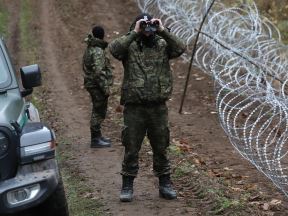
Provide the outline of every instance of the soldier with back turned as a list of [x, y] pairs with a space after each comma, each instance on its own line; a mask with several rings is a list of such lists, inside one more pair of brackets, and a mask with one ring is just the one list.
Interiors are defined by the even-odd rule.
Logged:
[[104, 40], [104, 29], [100, 26], [95, 26], [89, 34], [85, 40], [87, 47], [84, 54], [83, 59], [84, 81], [84, 86], [89, 93], [93, 104], [90, 124], [91, 138], [91, 148], [111, 147], [111, 140], [102, 136], [101, 127], [102, 123], [106, 117], [108, 98], [110, 94], [110, 89], [113, 82], [112, 71], [111, 65], [109, 60], [106, 55], [105, 50], [109, 44]]

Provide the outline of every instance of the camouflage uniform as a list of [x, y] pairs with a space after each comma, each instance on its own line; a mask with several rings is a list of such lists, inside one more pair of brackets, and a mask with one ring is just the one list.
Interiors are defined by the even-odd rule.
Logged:
[[87, 44], [87, 48], [84, 54], [83, 59], [84, 81], [84, 85], [87, 90], [91, 96], [92, 101], [93, 105], [90, 126], [92, 137], [97, 137], [101, 136], [101, 124], [105, 118], [107, 110], [107, 105], [110, 89], [113, 82], [111, 65], [109, 60], [106, 56], [105, 51], [106, 46], [107, 47], [108, 43], [95, 37], [91, 34], [89, 34], [85, 41]]
[[138, 171], [138, 154], [145, 136], [147, 135], [153, 150], [153, 165], [155, 176], [170, 174], [170, 168], [169, 161], [166, 154], [166, 150], [169, 144], [168, 112], [167, 107], [165, 102], [170, 98], [172, 91], [172, 74], [169, 63], [170, 59], [178, 57], [184, 52], [185, 48], [183, 43], [166, 29], [155, 36], [155, 45], [152, 47], [145, 46], [145, 44], [141, 44], [140, 38], [140, 34], [133, 31], [113, 41], [110, 45], [110, 51], [115, 58], [122, 61], [124, 68], [124, 78], [122, 88], [121, 102], [124, 106], [124, 129], [122, 133], [122, 142], [125, 147], [125, 154], [122, 166], [122, 175], [127, 176], [136, 176]]

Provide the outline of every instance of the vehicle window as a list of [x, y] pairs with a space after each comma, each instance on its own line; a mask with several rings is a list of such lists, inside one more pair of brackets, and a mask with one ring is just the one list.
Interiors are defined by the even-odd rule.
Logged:
[[4, 57], [1, 48], [0, 50], [0, 88], [4, 88], [7, 87], [10, 83], [10, 79], [11, 79], [9, 70], [8, 69], [6, 61]]

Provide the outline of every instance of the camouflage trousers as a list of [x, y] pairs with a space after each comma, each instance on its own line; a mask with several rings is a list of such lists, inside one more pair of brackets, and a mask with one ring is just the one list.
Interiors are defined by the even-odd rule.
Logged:
[[139, 105], [133, 104], [125, 105], [124, 112], [124, 128], [122, 132], [122, 142], [125, 148], [125, 152], [124, 159], [122, 165], [122, 169], [121, 174], [128, 176], [136, 176], [138, 172], [139, 167], [138, 163], [139, 153], [143, 141], [146, 134], [148, 138], [153, 151], [153, 166], [154, 174], [158, 176], [166, 174], [170, 174], [170, 165], [169, 161], [167, 157], [167, 148], [169, 145], [169, 140], [168, 115], [168, 111], [167, 107], [165, 103], [162, 104], [146, 105]]
[[91, 97], [92, 103], [92, 112], [91, 116], [90, 125], [91, 134], [93, 134], [93, 136], [101, 136], [101, 125], [104, 120], [106, 116], [107, 111], [108, 97], [103, 94], [100, 90], [96, 89], [92, 88], [94, 89], [87, 89]]

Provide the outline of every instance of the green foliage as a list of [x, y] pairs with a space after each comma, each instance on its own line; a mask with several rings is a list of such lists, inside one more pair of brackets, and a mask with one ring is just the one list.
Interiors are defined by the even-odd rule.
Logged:
[[68, 200], [69, 206], [69, 211], [71, 215], [78, 216], [96, 216], [101, 215], [99, 211], [97, 209], [101, 206], [95, 200], [87, 198], [81, 197], [82, 194], [82, 196], [86, 194], [91, 193], [87, 187], [79, 176], [71, 175], [70, 174], [67, 170], [63, 171], [64, 177], [63, 177], [66, 187], [66, 195]]
[[36, 94], [33, 94], [30, 99], [32, 104], [38, 109], [40, 113], [44, 113], [45, 109], [45, 107], [43, 103], [41, 103], [41, 101], [37, 98], [38, 97], [34, 95]]
[[285, 44], [288, 44], [288, 24], [287, 20], [282, 20], [278, 22], [278, 27], [281, 33], [282, 39]]
[[175, 145], [170, 145], [168, 148], [169, 153], [174, 156], [179, 156], [183, 154], [183, 153], [179, 147]]
[[[230, 199], [229, 199], [225, 197], [219, 197], [219, 199], [217, 201], [217, 207], [213, 210], [214, 214], [220, 214], [227, 209], [231, 208], [235, 209], [236, 207], [236, 209], [242, 206], [240, 202], [238, 200]], [[235, 215], [237, 215], [236, 213], [235, 211]]]
[[0, 36], [6, 37], [8, 32], [7, 31], [8, 17], [8, 13], [6, 9], [5, 11], [5, 7], [4, 9], [1, 3], [0, 5]]
[[187, 175], [195, 170], [195, 165], [192, 164], [188, 162], [185, 162], [181, 164], [176, 167], [174, 172], [173, 175], [174, 178], [180, 178]]
[[23, 0], [21, 1], [20, 22], [19, 26], [20, 30], [21, 47], [21, 51], [26, 58], [25, 59], [28, 63], [29, 64], [35, 64], [37, 60], [36, 50], [37, 48], [35, 40], [32, 33], [31, 27], [32, 27], [31, 23], [32, 19], [32, 8], [31, 1], [27, 0]]
[[[62, 152], [64, 153], [58, 154], [58, 160], [62, 166], [61, 170], [63, 177], [62, 177], [64, 182], [67, 200], [68, 202], [70, 215], [77, 216], [100, 216], [105, 214], [99, 210], [102, 206], [99, 200], [96, 199], [93, 195], [91, 188], [89, 188], [85, 179], [85, 178], [75, 171], [74, 166], [73, 168], [66, 164], [64, 164], [66, 159], [70, 157], [68, 153]], [[67, 145], [68, 141], [61, 140], [60, 145]]]
[[213, 214], [217, 215], [222, 214], [225, 210], [229, 209], [233, 209], [234, 214], [232, 215], [241, 215], [242, 209], [244, 208], [248, 198], [249, 198], [250, 194], [246, 193], [243, 193], [238, 200], [238, 198], [236, 198], [228, 197], [224, 190], [222, 189], [218, 189], [215, 188], [211, 189], [207, 189], [207, 194], [211, 194], [209, 195], [215, 197], [215, 205], [212, 211]]
[[279, 29], [281, 33], [282, 39], [283, 44], [288, 44], [288, 30], [287, 25], [288, 13], [288, 0], [236, 0], [223, 0], [222, 2], [226, 4], [227, 6], [232, 7], [237, 7], [245, 5], [245, 4], [250, 5], [254, 3], [255, 2], [260, 12], [260, 14], [266, 17], [274, 23]]
[[281, 33], [282, 38], [282, 42], [286, 44], [288, 43], [288, 30], [287, 26], [288, 12], [288, 8], [287, 3], [288, 5], [288, 0], [272, 0], [268, 1], [260, 0], [255, 0], [255, 2], [260, 11], [260, 13], [270, 19], [279, 29]]

